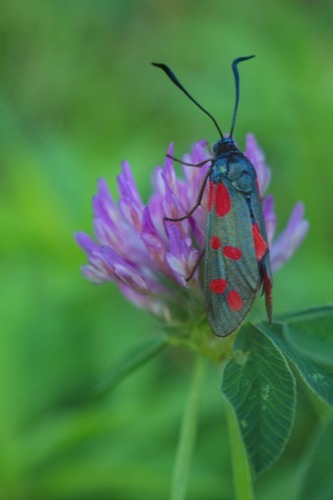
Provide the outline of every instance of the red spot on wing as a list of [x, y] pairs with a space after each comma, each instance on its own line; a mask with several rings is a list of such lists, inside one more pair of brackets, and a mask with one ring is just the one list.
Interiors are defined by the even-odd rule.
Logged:
[[221, 242], [218, 236], [212, 236], [210, 242], [210, 244], [211, 248], [216, 250], [220, 248], [221, 246]]
[[266, 253], [268, 249], [268, 246], [266, 242], [261, 235], [257, 224], [253, 224], [252, 227], [253, 236], [255, 249], [256, 257], [258, 261], [262, 259]]
[[216, 201], [215, 199], [216, 214], [221, 217], [222, 217], [228, 214], [230, 210], [231, 206], [231, 202], [229, 194], [227, 189], [223, 183], [221, 182], [220, 182], [216, 184]]
[[242, 251], [239, 248], [231, 246], [227, 246], [223, 247], [223, 255], [233, 260], [238, 260], [240, 259], [242, 255]]
[[214, 203], [215, 195], [215, 186], [212, 180], [211, 182], [210, 180], [209, 185], [209, 190], [208, 207], [208, 211], [211, 212]]
[[212, 292], [219, 294], [223, 294], [226, 288], [227, 284], [226, 280], [222, 279], [214, 279], [216, 280], [211, 280], [209, 285]]
[[227, 297], [227, 301], [230, 308], [231, 309], [234, 311], [238, 311], [242, 308], [243, 302], [241, 297], [237, 291], [236, 290], [232, 290], [228, 293]]

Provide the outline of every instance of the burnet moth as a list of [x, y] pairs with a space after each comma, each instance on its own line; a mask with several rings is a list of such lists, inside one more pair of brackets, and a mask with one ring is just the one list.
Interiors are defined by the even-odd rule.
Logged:
[[214, 117], [205, 109], [186, 91], [170, 68], [164, 64], [151, 63], [163, 70], [175, 85], [212, 120], [221, 137], [213, 147], [213, 157], [199, 164], [191, 164], [172, 158], [182, 164], [200, 168], [204, 164], [210, 162], [211, 164], [199, 193], [196, 205], [185, 215], [176, 219], [164, 218], [174, 222], [181, 221], [191, 216], [201, 203], [207, 181], [209, 186], [206, 240], [205, 248], [202, 252], [187, 281], [192, 278], [202, 259], [205, 254], [204, 285], [205, 303], [209, 324], [216, 335], [224, 337], [232, 333], [243, 321], [260, 289], [265, 296], [267, 315], [270, 323], [272, 318], [272, 278], [268, 242], [255, 169], [251, 163], [235, 144], [233, 134], [239, 101], [239, 74], [237, 66], [240, 62], [253, 58], [254, 56], [236, 58], [232, 63], [236, 92], [236, 98], [229, 137], [225, 137]]

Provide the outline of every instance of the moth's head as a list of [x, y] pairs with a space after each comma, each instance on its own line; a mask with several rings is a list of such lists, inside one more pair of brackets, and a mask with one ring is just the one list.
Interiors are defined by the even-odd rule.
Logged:
[[222, 140], [222, 138], [217, 141], [214, 145], [213, 147], [213, 151], [215, 156], [216, 157], [225, 152], [234, 148], [236, 146], [232, 137], [224, 137]]

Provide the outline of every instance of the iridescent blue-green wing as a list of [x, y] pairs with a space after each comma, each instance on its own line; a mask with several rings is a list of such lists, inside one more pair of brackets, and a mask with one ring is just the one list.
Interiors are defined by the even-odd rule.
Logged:
[[206, 243], [204, 283], [204, 290], [207, 314], [210, 325], [216, 335], [224, 337], [233, 332], [240, 324], [248, 312], [262, 283], [262, 279], [256, 253], [253, 234], [251, 213], [245, 196], [233, 188], [230, 181], [225, 179], [223, 183], [210, 181]]

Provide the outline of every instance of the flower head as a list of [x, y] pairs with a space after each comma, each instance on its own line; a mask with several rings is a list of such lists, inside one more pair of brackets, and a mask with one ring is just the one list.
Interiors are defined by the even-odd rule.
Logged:
[[[191, 281], [187, 283], [186, 278], [190, 276], [205, 243], [207, 195], [206, 189], [201, 204], [188, 219], [175, 223], [163, 220], [165, 217], [172, 218], [180, 217], [189, 212], [196, 203], [200, 189], [209, 168], [209, 163], [199, 168], [183, 166], [183, 178], [177, 177], [172, 160], [167, 156], [162, 167], [156, 167], [152, 176], [153, 192], [146, 206], [142, 201], [127, 161], [122, 163], [122, 173], [117, 177], [120, 196], [118, 203], [114, 202], [105, 181], [101, 179], [98, 183], [98, 191], [93, 200], [93, 215], [96, 242], [83, 232], [75, 234], [77, 242], [87, 254], [88, 265], [83, 266], [82, 271], [86, 278], [95, 283], [112, 281], [116, 283], [124, 295], [137, 306], [147, 309], [156, 315], [164, 317], [169, 322], [176, 321], [181, 315], [188, 316], [194, 311], [184, 311], [184, 304], [196, 302], [196, 308], [202, 315], [203, 303], [199, 269], [195, 272]], [[262, 199], [264, 217], [270, 246], [272, 270], [278, 269], [291, 257], [303, 240], [308, 230], [308, 223], [304, 218], [304, 209], [302, 203], [296, 203], [286, 228], [275, 240], [276, 220], [273, 195], [269, 195]], [[245, 154], [256, 168], [260, 193], [262, 197], [270, 179], [270, 170], [266, 165], [264, 155], [253, 135], [247, 134]], [[188, 163], [197, 164], [209, 158], [206, 141], [199, 141], [192, 146], [191, 153], [184, 156], [183, 161]], [[173, 155], [173, 144], [168, 149], [169, 156]]]

